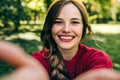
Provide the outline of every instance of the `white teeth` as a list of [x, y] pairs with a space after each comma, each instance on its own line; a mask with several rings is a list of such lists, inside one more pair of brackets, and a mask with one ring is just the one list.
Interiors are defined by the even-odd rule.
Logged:
[[59, 38], [64, 39], [72, 39], [74, 37], [68, 36], [62, 36]]

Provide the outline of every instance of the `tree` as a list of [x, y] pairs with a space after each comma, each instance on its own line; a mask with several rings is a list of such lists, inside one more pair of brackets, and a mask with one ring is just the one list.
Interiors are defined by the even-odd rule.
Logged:
[[1, 33], [3, 33], [7, 32], [8, 34], [12, 32], [17, 32], [18, 30], [19, 25], [20, 27], [20, 20], [27, 20], [31, 18], [26, 14], [26, 12], [24, 10], [23, 6], [21, 4], [21, 0], [0, 0], [0, 27]]
[[46, 8], [48, 8], [49, 7], [53, 0], [44, 0], [45, 4], [46, 4]]
[[111, 0], [82, 0], [85, 4], [89, 14], [90, 18], [92, 18], [91, 21], [94, 22], [95, 21], [97, 23], [102, 23], [100, 22], [105, 23], [108, 21], [109, 21], [109, 20], [111, 17], [110, 11], [111, 5]]

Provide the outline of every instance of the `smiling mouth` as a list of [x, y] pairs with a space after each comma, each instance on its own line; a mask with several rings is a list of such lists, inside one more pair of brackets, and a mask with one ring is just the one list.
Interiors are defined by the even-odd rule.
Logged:
[[58, 36], [60, 40], [64, 42], [68, 42], [72, 41], [75, 37], [76, 36], [66, 35], [60, 35]]

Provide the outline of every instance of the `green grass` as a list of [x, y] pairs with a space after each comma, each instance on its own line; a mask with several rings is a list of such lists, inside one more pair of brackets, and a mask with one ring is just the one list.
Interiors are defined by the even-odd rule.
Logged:
[[[96, 35], [95, 40], [88, 38], [85, 39], [81, 42], [91, 47], [97, 48], [102, 50], [108, 53], [110, 56], [113, 62], [113, 65], [114, 69], [119, 70], [120, 70], [120, 33], [116, 34], [110, 34], [96, 33], [97, 37]], [[20, 34], [21, 34], [21, 33], [15, 33], [17, 34], [14, 34], [10, 36], [3, 35], [1, 36], [0, 37], [1, 38], [5, 40], [7, 40], [16, 44], [20, 46], [30, 55], [36, 51], [40, 50], [42, 46], [39, 38], [39, 33], [31, 33], [31, 37], [30, 34], [27, 39], [26, 37], [19, 35]], [[11, 66], [4, 62], [0, 62], [0, 75], [2, 75], [10, 72], [14, 69]], [[27, 35], [29, 34], [26, 34], [28, 32], [24, 33], [23, 32], [22, 34], [26, 35]]]

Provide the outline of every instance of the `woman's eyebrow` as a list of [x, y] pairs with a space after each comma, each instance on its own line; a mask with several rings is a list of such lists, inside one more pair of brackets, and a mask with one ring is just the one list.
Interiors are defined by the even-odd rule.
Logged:
[[[81, 18], [73, 18], [70, 20], [81, 20]], [[57, 18], [54, 20], [64, 20], [61, 18]]]
[[57, 18], [54, 20], [63, 20], [61, 18]]
[[70, 20], [80, 20], [81, 22], [81, 18], [73, 18]]

